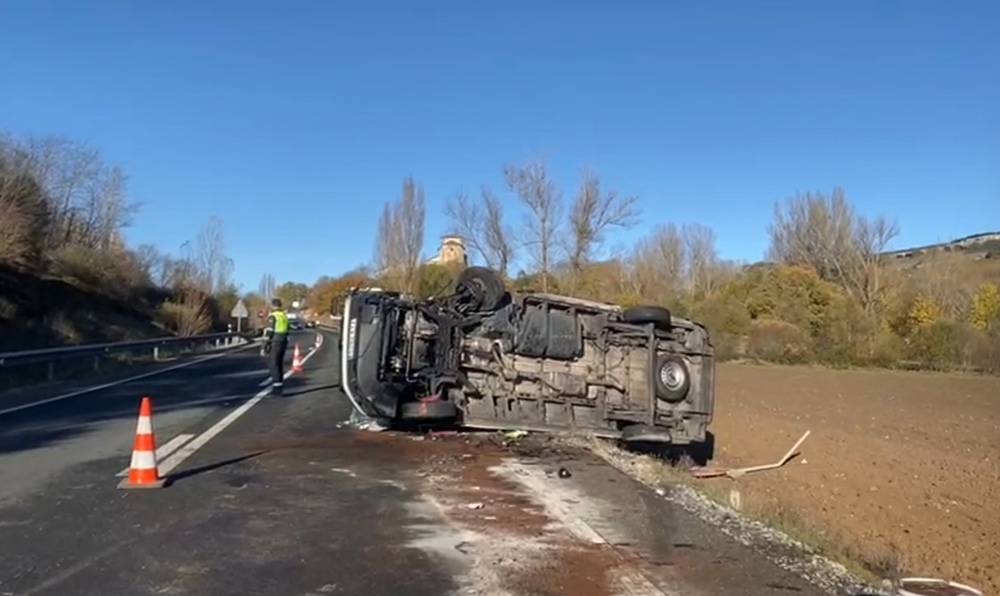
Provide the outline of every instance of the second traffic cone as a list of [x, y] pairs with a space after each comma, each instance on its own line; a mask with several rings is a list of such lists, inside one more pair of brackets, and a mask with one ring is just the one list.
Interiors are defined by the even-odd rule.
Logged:
[[292, 370], [295, 372], [302, 372], [302, 362], [299, 343], [296, 343], [294, 350], [292, 364]]
[[127, 477], [121, 481], [118, 488], [162, 488], [165, 484], [165, 480], [159, 476], [154, 432], [152, 424], [152, 414], [151, 401], [149, 397], [143, 397], [141, 402], [131, 461]]

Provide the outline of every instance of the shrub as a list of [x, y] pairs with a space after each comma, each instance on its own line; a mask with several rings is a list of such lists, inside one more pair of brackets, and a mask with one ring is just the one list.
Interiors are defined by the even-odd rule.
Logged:
[[167, 300], [161, 307], [161, 312], [164, 322], [169, 329], [182, 336], [188, 336], [202, 334], [208, 332], [212, 325], [212, 310], [209, 298], [202, 292], [194, 288], [185, 288], [177, 292], [177, 297]]
[[799, 327], [790, 323], [774, 319], [762, 319], [754, 322], [748, 339], [747, 348], [748, 355], [766, 361], [785, 364], [795, 364], [807, 362], [812, 354], [812, 344], [811, 339], [807, 333]]
[[970, 323], [975, 329], [986, 332], [996, 328], [1000, 327], [1000, 288], [995, 284], [981, 284], [973, 294], [969, 311], [969, 317]]
[[919, 363], [924, 367], [933, 370], [947, 370], [957, 363], [959, 358], [959, 341], [961, 333], [960, 324], [951, 321], [943, 320], [917, 327], [911, 334], [907, 341], [906, 356]]
[[70, 282], [117, 298], [129, 300], [137, 299], [152, 286], [147, 273], [131, 253], [123, 249], [98, 249], [75, 245], [67, 245], [53, 252], [52, 274]]

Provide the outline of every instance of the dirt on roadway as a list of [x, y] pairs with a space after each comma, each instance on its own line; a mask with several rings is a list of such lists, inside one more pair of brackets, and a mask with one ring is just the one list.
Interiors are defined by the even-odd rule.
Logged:
[[886, 575], [940, 576], [976, 586], [988, 593], [1000, 593], [1000, 517], [997, 513], [1000, 496], [1000, 378], [887, 371], [838, 371], [816, 368], [725, 364], [718, 367], [717, 414], [712, 429], [716, 435], [716, 462], [725, 465], [751, 465], [773, 461], [782, 455], [805, 430], [812, 430], [799, 458], [781, 470], [747, 477], [735, 483], [725, 479], [702, 481], [720, 492], [738, 487], [745, 512], [764, 516], [803, 537], [863, 563], [869, 570]]
[[[716, 594], [775, 596], [793, 591], [804, 596], [817, 596], [820, 592], [800, 577], [792, 576], [690, 516], [673, 510], [667, 501], [590, 454], [540, 434], [511, 440], [498, 433], [446, 433], [416, 434], [357, 431], [312, 436], [255, 438], [245, 441], [244, 449], [267, 452], [255, 460], [263, 474], [283, 471], [289, 462], [335, 456], [344, 466], [331, 470], [355, 480], [395, 484], [413, 498], [406, 505], [414, 525], [406, 527], [411, 541], [403, 546], [434, 554], [461, 586], [458, 593], [469, 596], [677, 596], [708, 596]], [[364, 462], [383, 462], [379, 471]]]

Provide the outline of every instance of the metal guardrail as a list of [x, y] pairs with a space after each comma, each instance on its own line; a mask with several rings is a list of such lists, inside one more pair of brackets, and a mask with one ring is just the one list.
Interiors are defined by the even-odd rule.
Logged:
[[85, 344], [74, 346], [0, 353], [0, 372], [17, 367], [40, 364], [48, 364], [48, 380], [53, 381], [55, 377], [56, 362], [92, 358], [94, 372], [100, 372], [102, 359], [108, 356], [122, 354], [133, 356], [142, 351], [151, 350], [152, 361], [162, 360], [164, 351], [171, 352], [175, 349], [187, 347], [193, 351], [204, 343], [206, 349], [229, 347], [247, 344], [255, 339], [250, 335], [231, 332], [218, 333], [193, 336], [175, 336], [133, 341], [92, 344]]

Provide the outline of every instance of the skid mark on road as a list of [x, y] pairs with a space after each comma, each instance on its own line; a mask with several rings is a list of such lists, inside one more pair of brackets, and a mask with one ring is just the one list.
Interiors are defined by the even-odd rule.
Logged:
[[570, 483], [556, 479], [539, 465], [512, 458], [508, 452], [485, 440], [478, 443], [480, 449], [469, 450], [470, 437], [422, 441], [396, 439], [391, 436], [380, 439], [393, 444], [392, 453], [414, 459], [417, 497], [411, 505], [414, 527], [408, 529], [421, 539], [411, 544], [431, 553], [444, 564], [463, 567], [452, 572], [463, 596], [491, 596], [505, 594], [574, 594], [578, 596], [675, 596], [692, 593], [650, 579], [638, 554], [617, 549], [592, 523], [604, 520], [603, 503]]
[[131, 544], [135, 540], [128, 540], [126, 541], [117, 543], [107, 548], [85, 558], [78, 563], [69, 567], [29, 590], [24, 592], [22, 596], [28, 596], [39, 593], [62, 583], [96, 563]]
[[666, 592], [655, 585], [624, 558], [602, 534], [575, 512], [580, 510], [587, 511], [588, 497], [564, 484], [553, 483], [541, 467], [508, 460], [497, 466], [493, 467], [489, 470], [516, 483], [522, 487], [532, 500], [542, 505], [549, 516], [581, 541], [599, 546], [609, 558], [617, 560], [618, 564], [614, 574], [618, 592], [624, 596], [677, 596], [673, 591]]

